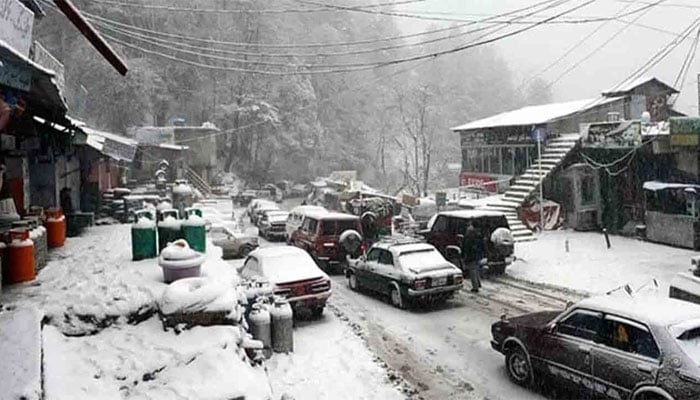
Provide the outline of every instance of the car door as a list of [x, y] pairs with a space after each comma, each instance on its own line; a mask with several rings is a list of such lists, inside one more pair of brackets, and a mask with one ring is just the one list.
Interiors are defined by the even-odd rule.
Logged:
[[540, 340], [533, 352], [533, 357], [540, 363], [546, 374], [550, 376], [555, 384], [572, 392], [576, 398], [587, 399], [592, 398], [593, 379], [592, 374], [592, 364], [593, 348], [600, 339], [600, 332], [603, 320], [602, 313], [584, 309], [574, 309], [557, 321], [553, 328], [541, 336]]
[[375, 274], [375, 272], [379, 267], [379, 260], [381, 257], [383, 250], [378, 248], [372, 248], [368, 253], [366, 259], [362, 264], [362, 268], [359, 272], [357, 277], [361, 286], [365, 287], [372, 290], [378, 290], [377, 281]]
[[398, 270], [394, 264], [393, 254], [388, 250], [382, 249], [374, 274], [375, 283], [377, 291], [388, 295], [390, 292], [390, 283], [398, 279]]
[[613, 315], [605, 315], [603, 323], [602, 343], [594, 347], [593, 360], [593, 374], [596, 380], [595, 393], [597, 398], [605, 398], [614, 399], [627, 398], [638, 384], [644, 382], [655, 383], [657, 371], [660, 366], [660, 353], [659, 348], [653, 336], [645, 325], [639, 322]]

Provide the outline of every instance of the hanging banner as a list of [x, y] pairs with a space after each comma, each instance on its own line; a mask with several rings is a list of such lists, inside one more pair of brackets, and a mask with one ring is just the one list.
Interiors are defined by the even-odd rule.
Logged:
[[670, 124], [671, 146], [698, 146], [700, 135], [700, 118], [696, 117], [671, 117], [669, 120]]

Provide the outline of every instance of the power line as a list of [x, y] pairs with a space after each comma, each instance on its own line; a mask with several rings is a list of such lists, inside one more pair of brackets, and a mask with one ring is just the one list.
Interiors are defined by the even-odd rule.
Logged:
[[[310, 8], [280, 9], [234, 9], [181, 7], [165, 5], [147, 4], [108, 0], [90, 0], [94, 3], [121, 7], [163, 11], [168, 12], [203, 13], [220, 14], [283, 14], [306, 13], [313, 13], [335, 11], [326, 7]], [[356, 9], [374, 8], [409, 4], [421, 2], [426, 0], [405, 0], [400, 1], [354, 6]]]
[[[696, 53], [699, 40], [700, 42], [700, 28], [698, 28], [695, 38], [693, 42], [690, 47], [685, 59], [677, 76], [673, 86], [681, 92], [685, 86], [687, 74], [695, 58]], [[677, 96], [673, 101], [672, 106], [678, 98]]]
[[[172, 55], [146, 49], [105, 34], [105, 36], [116, 42], [133, 49], [172, 60], [186, 63], [191, 65], [210, 69], [230, 71], [256, 73], [266, 75], [286, 75], [290, 73], [304, 75], [348, 72], [352, 72], [388, 66], [393, 65], [451, 54], [498, 41], [528, 31], [544, 24], [549, 21], [571, 13], [591, 4], [598, 0], [589, 0], [581, 4], [566, 10], [545, 20], [514, 31], [491, 38], [475, 42], [471, 42], [465, 45], [445, 50], [409, 57], [382, 62], [342, 64], [338, 69], [330, 69], [310, 71], [308, 70], [299, 70], [291, 72], [270, 71], [262, 70], [253, 70], [237, 67], [217, 66], [189, 60], [185, 60]], [[557, 6], [572, 1], [570, 0], [561, 0]], [[535, 11], [530, 14], [535, 14], [540, 11]]]
[[[577, 68], [583, 63], [605, 47], [620, 35], [626, 31], [632, 24], [628, 23], [616, 32], [600, 45], [587, 54], [560, 74], [551, 82], [546, 86], [549, 88], [561, 80], [565, 76]], [[667, 0], [659, 0], [654, 3], [648, 4], [643, 12], [635, 17], [632, 21], [634, 23], [640, 19], [654, 7], [662, 3]]]
[[602, 23], [563, 53], [563, 54], [544, 68], [523, 82], [517, 90], [518, 92], [522, 92], [523, 89], [530, 83], [540, 76], [541, 76], [555, 66], [581, 46], [584, 43], [612, 21], [628, 8], [632, 6], [632, 3], [625, 6], [620, 10], [616, 16]]
[[[329, 43], [276, 44], [266, 43], [255, 43], [255, 46], [261, 48], [315, 48], [349, 46], [353, 46], [400, 40], [457, 30], [470, 25], [481, 23], [487, 23], [491, 21], [535, 8], [545, 4], [553, 3], [557, 0], [545, 0], [535, 4], [488, 17], [475, 21], [445, 28], [435, 29], [417, 33], [381, 38], [352, 41]], [[236, 42], [216, 40], [204, 38], [189, 36], [167, 32], [155, 31], [116, 21], [83, 11], [83, 14], [87, 16], [90, 21], [97, 21], [127, 29], [132, 29], [140, 32], [172, 38], [186, 40], [203, 43], [239, 47], [250, 47], [252, 44], [248, 42]], [[45, 4], [52, 6], [51, 2]]]

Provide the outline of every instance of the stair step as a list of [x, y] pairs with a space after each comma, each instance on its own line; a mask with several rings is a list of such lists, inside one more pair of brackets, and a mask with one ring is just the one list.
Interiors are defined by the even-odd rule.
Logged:
[[504, 203], [511, 205], [515, 209], [521, 206], [522, 205], [522, 201], [504, 199], [502, 201], [501, 199], [501, 204], [489, 204], [486, 206], [498, 206], [503, 204]]
[[538, 187], [535, 185], [517, 184], [510, 187], [507, 192], [511, 191], [520, 192], [526, 192], [528, 193], [535, 190]]

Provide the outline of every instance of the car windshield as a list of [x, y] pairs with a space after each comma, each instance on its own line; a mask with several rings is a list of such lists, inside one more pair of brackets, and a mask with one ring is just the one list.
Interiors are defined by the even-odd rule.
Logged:
[[356, 229], [356, 220], [323, 220], [321, 226], [321, 235], [326, 236], [338, 236], [347, 230]]
[[442, 255], [435, 249], [426, 249], [422, 250], [418, 250], [402, 253], [399, 256], [399, 261], [402, 266], [416, 273], [422, 272], [440, 267], [441, 268], [445, 266], [446, 261]]

